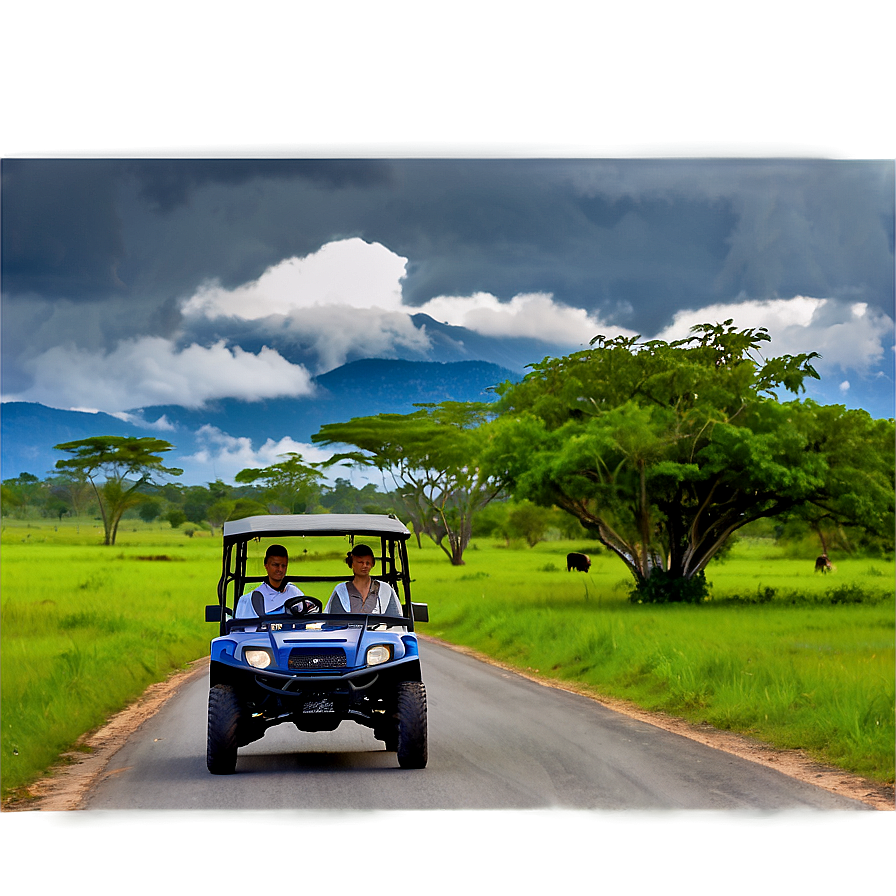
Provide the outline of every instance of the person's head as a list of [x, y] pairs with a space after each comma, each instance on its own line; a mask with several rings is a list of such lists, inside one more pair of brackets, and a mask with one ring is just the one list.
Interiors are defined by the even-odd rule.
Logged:
[[347, 554], [345, 559], [346, 565], [350, 567], [355, 574], [368, 574], [375, 564], [375, 557], [373, 551], [368, 545], [362, 544], [357, 544]]
[[265, 554], [264, 565], [269, 583], [276, 588], [280, 587], [287, 572], [288, 564], [288, 553], [285, 547], [275, 544], [268, 547]]

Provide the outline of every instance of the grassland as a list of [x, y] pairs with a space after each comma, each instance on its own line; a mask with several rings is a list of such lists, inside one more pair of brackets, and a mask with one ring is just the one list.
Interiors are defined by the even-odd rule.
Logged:
[[[714, 600], [702, 606], [637, 606], [628, 602], [628, 582], [620, 564], [591, 545], [559, 542], [504, 547], [486, 539], [469, 548], [464, 567], [452, 567], [434, 545], [411, 546], [415, 599], [430, 603], [431, 622], [423, 631], [542, 675], [589, 686], [596, 692], [754, 736], [781, 747], [802, 747], [821, 759], [880, 782], [892, 783], [894, 770], [894, 565], [881, 560], [836, 558], [836, 574], [814, 575], [811, 556], [796, 562], [766, 542], [739, 542], [727, 560], [709, 571]], [[203, 607], [212, 601], [220, 569], [219, 540], [199, 531], [191, 538], [171, 527], [126, 520], [115, 547], [103, 547], [101, 530], [91, 522], [33, 523], [4, 520], [2, 535], [2, 649], [0, 655], [2, 698], [2, 794], [33, 781], [82, 735], [139, 695], [151, 683], [206, 653], [215, 627], [204, 623]], [[595, 561], [589, 574], [565, 572], [565, 553], [571, 549], [586, 549]]]

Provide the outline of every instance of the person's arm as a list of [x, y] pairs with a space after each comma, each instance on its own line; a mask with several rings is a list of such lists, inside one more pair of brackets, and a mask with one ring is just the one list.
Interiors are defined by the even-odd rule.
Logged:
[[[401, 605], [397, 594], [388, 582], [380, 580], [380, 602], [381, 608], [385, 602], [384, 615], [399, 616], [403, 616]], [[384, 601], [385, 597], [389, 598]]]
[[346, 612], [338, 591], [339, 585], [333, 591], [324, 609], [324, 613], [342, 613]]
[[234, 618], [258, 618], [255, 612], [251, 601], [253, 593], [249, 592], [240, 597], [236, 608]]

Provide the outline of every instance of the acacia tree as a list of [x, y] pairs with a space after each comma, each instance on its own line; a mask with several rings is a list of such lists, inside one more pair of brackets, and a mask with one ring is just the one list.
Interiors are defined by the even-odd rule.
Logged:
[[703, 570], [735, 531], [756, 519], [778, 516], [808, 505], [823, 509], [834, 518], [879, 531], [893, 531], [893, 421], [874, 420], [865, 412], [801, 401], [779, 402], [777, 392], [800, 393], [805, 378], [818, 376], [812, 365], [816, 352], [763, 360], [758, 349], [770, 340], [764, 328], [737, 330], [728, 322], [694, 327], [689, 338], [672, 342], [596, 337], [590, 349], [558, 359], [544, 359], [521, 383], [498, 386], [500, 416], [487, 460], [490, 469], [509, 478], [515, 497], [564, 508], [625, 564], [635, 580], [634, 600], [699, 600], [707, 595]]
[[282, 511], [293, 514], [303, 512], [318, 501], [320, 494], [320, 481], [324, 475], [313, 465], [304, 464], [301, 454], [293, 452], [282, 455], [284, 461], [262, 468], [250, 468], [240, 471], [235, 477], [235, 481], [241, 483], [259, 483], [263, 488], [262, 499], [268, 501], [268, 512]]
[[445, 553], [453, 565], [464, 565], [463, 553], [471, 539], [473, 515], [501, 492], [503, 484], [501, 477], [487, 474], [478, 462], [488, 438], [486, 422], [491, 415], [491, 407], [483, 403], [445, 402], [415, 405], [419, 410], [410, 414], [381, 414], [323, 426], [312, 438], [312, 443], [352, 446], [360, 450], [336, 453], [326, 464], [347, 463], [378, 470], [391, 479], [395, 490], [392, 496], [399, 509], [412, 524], [419, 542], [421, 533], [431, 538]]
[[180, 476], [183, 470], [175, 468], [167, 468], [162, 465], [162, 454], [172, 449], [173, 445], [163, 440], [151, 438], [132, 438], [117, 436], [99, 436], [55, 445], [55, 449], [71, 453], [73, 457], [56, 462], [56, 468], [74, 475], [82, 474], [90, 482], [98, 502], [104, 526], [104, 545], [114, 545], [120, 520], [125, 511], [141, 502], [145, 498], [140, 489], [147, 485], [156, 485], [155, 476]]

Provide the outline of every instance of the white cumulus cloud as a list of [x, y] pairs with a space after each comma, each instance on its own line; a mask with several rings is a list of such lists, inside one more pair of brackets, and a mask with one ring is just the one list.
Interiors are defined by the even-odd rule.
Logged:
[[208, 318], [229, 317], [256, 320], [277, 314], [289, 315], [299, 309], [332, 306], [347, 306], [353, 308], [377, 308], [384, 311], [401, 311], [401, 282], [405, 275], [407, 261], [378, 243], [369, 243], [357, 238], [327, 243], [317, 252], [302, 258], [288, 258], [269, 268], [257, 279], [231, 290], [224, 289], [218, 282], [207, 283], [183, 304], [181, 310], [187, 317], [196, 316]]
[[798, 296], [789, 299], [734, 301], [678, 312], [670, 326], [655, 337], [667, 340], [684, 338], [695, 324], [721, 322], [731, 317], [738, 328], [765, 327], [773, 340], [763, 346], [763, 352], [767, 357], [815, 351], [823, 357], [815, 365], [819, 370], [833, 367], [865, 373], [882, 359], [887, 345], [892, 345], [894, 321], [882, 312], [871, 309], [865, 304], [833, 299]]
[[[194, 433], [199, 448], [192, 454], [179, 457], [178, 464], [184, 471], [184, 480], [194, 482], [211, 482], [218, 479], [231, 483], [242, 469], [266, 467], [283, 461], [284, 455], [295, 453], [300, 454], [305, 464], [320, 463], [329, 459], [334, 452], [311, 444], [298, 442], [289, 437], [278, 439], [267, 438], [257, 449], [250, 438], [233, 436], [212, 425], [204, 425]], [[356, 474], [349, 472], [343, 467], [336, 466], [324, 472], [325, 481], [333, 481], [338, 477], [348, 478], [359, 486]], [[363, 477], [360, 486], [369, 481]]]
[[468, 297], [437, 297], [424, 304], [418, 310], [450, 325], [464, 327], [484, 335], [498, 337], [526, 337], [573, 346], [588, 342], [592, 337], [601, 333], [608, 336], [623, 334], [631, 335], [630, 331], [611, 325], [590, 314], [586, 310], [557, 303], [549, 293], [518, 294], [508, 302], [502, 302], [493, 295], [481, 292]]
[[154, 421], [147, 421], [141, 409], [134, 413], [124, 412], [115, 412], [110, 415], [123, 421], [140, 427], [145, 429], [154, 430], [162, 432], [171, 432], [175, 431], [177, 427], [167, 419], [167, 415], [162, 415]]
[[113, 413], [149, 405], [172, 404], [195, 408], [217, 398], [232, 397], [249, 401], [282, 396], [311, 394], [312, 386], [309, 372], [302, 366], [291, 364], [276, 352], [263, 347], [256, 355], [236, 347], [228, 348], [222, 341], [206, 348], [195, 344], [179, 350], [171, 341], [158, 337], [145, 337], [120, 342], [112, 352], [90, 352], [70, 345], [53, 347], [27, 362], [34, 384], [12, 400], [33, 401], [57, 407], [89, 406]]
[[353, 351], [369, 357], [395, 357], [400, 349], [424, 354], [431, 345], [425, 330], [415, 328], [407, 308], [402, 307], [402, 282], [408, 261], [379, 244], [354, 238], [327, 243], [317, 252], [302, 258], [288, 258], [269, 268], [257, 279], [231, 290], [209, 282], [181, 305], [186, 328], [201, 326], [202, 321], [226, 318], [254, 323], [253, 332], [293, 343], [317, 357], [316, 372], [323, 372], [342, 365]]

